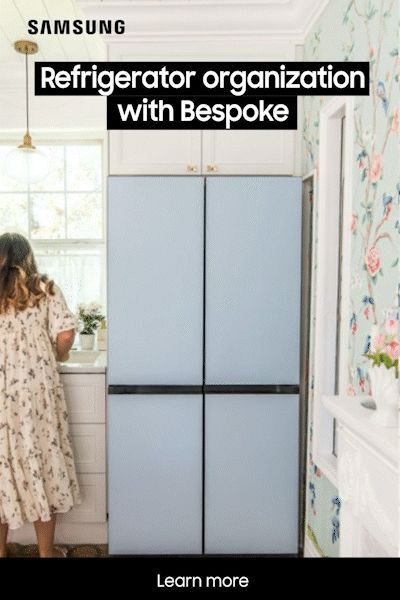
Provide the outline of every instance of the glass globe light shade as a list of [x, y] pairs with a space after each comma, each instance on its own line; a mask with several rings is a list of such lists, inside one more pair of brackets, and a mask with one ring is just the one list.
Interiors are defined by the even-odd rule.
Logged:
[[21, 146], [11, 151], [7, 156], [5, 162], [5, 171], [9, 177], [24, 183], [36, 183], [46, 178], [49, 172], [49, 164], [47, 156], [35, 147], [25, 147]]

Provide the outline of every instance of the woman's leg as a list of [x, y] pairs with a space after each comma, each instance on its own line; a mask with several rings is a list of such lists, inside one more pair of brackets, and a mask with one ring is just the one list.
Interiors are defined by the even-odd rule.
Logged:
[[52, 515], [54, 516], [48, 521], [38, 521], [34, 522], [35, 529], [38, 543], [39, 555], [44, 558], [49, 557], [62, 557], [63, 553], [58, 550], [54, 547], [54, 538], [56, 523], [56, 515]]
[[0, 524], [0, 558], [6, 557], [7, 555], [7, 547], [6, 549], [8, 530], [8, 525], [6, 524]]

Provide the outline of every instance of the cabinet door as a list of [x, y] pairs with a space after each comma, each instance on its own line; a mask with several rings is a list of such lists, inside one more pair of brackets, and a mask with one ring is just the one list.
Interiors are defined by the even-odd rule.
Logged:
[[298, 517], [298, 406], [299, 396], [206, 395], [205, 522], [205, 552], [209, 554], [288, 554], [297, 553]]
[[106, 523], [106, 477], [104, 473], [100, 474], [95, 474], [85, 473], [78, 476], [82, 499], [82, 504], [75, 506], [70, 512], [63, 514], [59, 514], [58, 519], [63, 523], [80, 523], [84, 524], [95, 523]]
[[201, 554], [202, 544], [202, 396], [131, 396], [110, 396], [109, 401], [108, 443], [109, 447], [109, 546], [111, 554]]
[[297, 385], [299, 380], [300, 275], [301, 257], [301, 180], [297, 178], [227, 177], [207, 179], [206, 268], [206, 380], [207, 384], [270, 385]]
[[105, 424], [91, 424], [84, 423], [80, 424], [70, 424], [70, 434], [72, 445], [74, 451], [75, 465], [78, 473], [105, 473], [106, 469], [105, 429]]
[[294, 158], [295, 136], [294, 132], [288, 131], [219, 131], [203, 131], [203, 154], [202, 161], [204, 174], [241, 175], [292, 175], [294, 171]]
[[61, 379], [63, 384], [68, 410], [70, 423], [105, 423], [105, 403], [106, 383], [104, 374], [84, 374], [62, 374]]
[[160, 131], [135, 130], [133, 131], [111, 131], [109, 141], [110, 175], [132, 175], [136, 174], [143, 175], [193, 174], [201, 172], [201, 131]]
[[203, 295], [203, 247], [204, 182], [202, 178], [154, 177], [117, 177], [109, 179], [108, 218], [108, 249], [109, 359], [108, 384], [198, 385], [202, 383]]

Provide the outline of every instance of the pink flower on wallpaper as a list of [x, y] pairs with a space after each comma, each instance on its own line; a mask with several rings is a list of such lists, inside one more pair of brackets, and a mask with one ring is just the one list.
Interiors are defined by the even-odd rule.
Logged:
[[347, 395], [353, 397], [357, 396], [356, 395], [356, 391], [352, 385], [349, 385], [347, 392]]
[[399, 343], [396, 341], [392, 341], [391, 343], [386, 346], [385, 351], [392, 360], [396, 360], [399, 356]]
[[382, 156], [379, 154], [375, 154], [372, 159], [370, 172], [369, 174], [369, 178], [372, 183], [374, 183], [378, 182], [382, 175], [383, 168], [382, 161]]
[[351, 231], [352, 233], [356, 233], [358, 224], [358, 216], [354, 213], [352, 214], [351, 225]]
[[381, 260], [376, 246], [374, 245], [369, 248], [365, 260], [368, 272], [371, 277], [375, 277], [379, 271], [381, 266]]
[[366, 319], [369, 320], [370, 314], [370, 307], [368, 306], [364, 309], [363, 313]]
[[397, 109], [394, 113], [391, 128], [391, 132], [397, 134], [399, 131], [399, 110]]
[[376, 55], [376, 48], [374, 46], [370, 46], [369, 52], [370, 58], [374, 58]]
[[385, 322], [385, 328], [386, 332], [390, 335], [397, 335], [398, 331], [398, 321], [393, 319], [390, 319]]

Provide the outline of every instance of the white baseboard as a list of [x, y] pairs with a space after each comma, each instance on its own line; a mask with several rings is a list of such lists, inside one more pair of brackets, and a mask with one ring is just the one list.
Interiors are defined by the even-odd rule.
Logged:
[[304, 558], [322, 558], [320, 554], [314, 545], [308, 537], [307, 536], [305, 540], [304, 551]]

